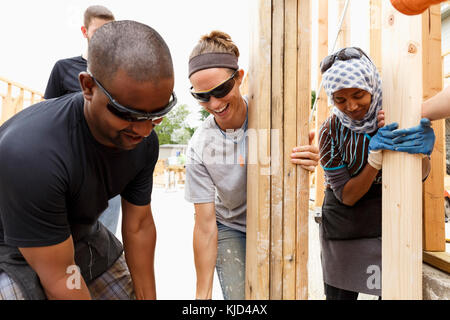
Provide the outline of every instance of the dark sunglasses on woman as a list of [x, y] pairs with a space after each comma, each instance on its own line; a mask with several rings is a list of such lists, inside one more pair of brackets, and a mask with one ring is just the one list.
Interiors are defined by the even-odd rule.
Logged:
[[219, 99], [225, 97], [233, 88], [235, 84], [235, 77], [239, 70], [235, 70], [231, 77], [223, 82], [219, 84], [215, 87], [214, 88], [207, 91], [196, 92], [192, 91], [193, 87], [191, 87], [191, 93], [194, 98], [201, 102], [209, 102], [211, 96], [212, 96]]
[[124, 120], [131, 122], [147, 121], [149, 120], [156, 121], [166, 116], [173, 108], [177, 103], [177, 98], [174, 91], [172, 94], [172, 98], [167, 105], [162, 108], [158, 111], [149, 113], [147, 112], [138, 111], [122, 105], [117, 102], [98, 80], [89, 73], [92, 78], [96, 84], [103, 92], [109, 100], [107, 107], [109, 111], [118, 117]]
[[340, 50], [324, 58], [320, 64], [320, 70], [322, 74], [326, 72], [334, 63], [337, 60], [345, 61], [356, 58], [359, 59], [364, 55], [366, 57], [371, 61], [371, 59], [366, 55], [364, 51], [357, 47], [348, 47]]

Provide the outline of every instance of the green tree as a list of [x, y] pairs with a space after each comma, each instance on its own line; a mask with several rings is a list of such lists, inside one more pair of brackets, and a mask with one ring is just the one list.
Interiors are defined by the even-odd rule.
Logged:
[[311, 108], [313, 107], [316, 99], [316, 92], [317, 91], [313, 90], [311, 92]]
[[195, 130], [188, 125], [186, 121], [187, 118], [190, 113], [189, 108], [186, 104], [182, 104], [175, 107], [163, 120], [159, 125], [155, 127], [155, 131], [158, 136], [160, 145], [169, 144], [187, 144], [193, 134]]
[[203, 121], [211, 114], [203, 108], [201, 108], [200, 112], [199, 110], [200, 116], [200, 120]]

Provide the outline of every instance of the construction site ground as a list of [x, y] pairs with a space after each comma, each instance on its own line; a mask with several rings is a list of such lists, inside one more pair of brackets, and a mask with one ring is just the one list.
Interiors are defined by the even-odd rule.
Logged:
[[[192, 244], [194, 221], [194, 209], [192, 204], [184, 200], [184, 185], [179, 185], [166, 188], [163, 183], [163, 177], [157, 177], [152, 195], [152, 206], [153, 214], [158, 233], [155, 257], [155, 269], [158, 299], [167, 300], [186, 300], [195, 299], [195, 271]], [[309, 230], [309, 299], [317, 300], [324, 299], [321, 267], [320, 260], [320, 249], [318, 235], [318, 224], [314, 222], [315, 209], [311, 204]], [[218, 300], [223, 299], [217, 275], [214, 276], [213, 299]], [[359, 299], [370, 300], [379, 298], [372, 296], [361, 294]], [[446, 223], [446, 230], [447, 238], [450, 238], [450, 224]], [[121, 240], [121, 234], [119, 229], [117, 235]], [[450, 251], [450, 245], [447, 243], [447, 251]], [[315, 195], [313, 188], [309, 194]]]

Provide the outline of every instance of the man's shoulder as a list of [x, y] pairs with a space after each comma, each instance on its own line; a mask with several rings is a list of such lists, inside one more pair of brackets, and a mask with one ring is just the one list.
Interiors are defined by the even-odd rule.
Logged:
[[[40, 102], [27, 108], [20, 112], [3, 124], [0, 128], [0, 138], [6, 138], [10, 137], [13, 142], [26, 144], [46, 137], [47, 140], [42, 140], [39, 145], [44, 146], [52, 139], [60, 140], [64, 135], [64, 127], [71, 128], [70, 123], [76, 123], [82, 115], [82, 111], [84, 103], [83, 97], [81, 93], [74, 93], [61, 97]], [[21, 138], [17, 139], [18, 134]], [[4, 141], [10, 141], [7, 139]]]
[[66, 58], [58, 60], [55, 64], [55, 68], [69, 68], [75, 66], [79, 66], [83, 68], [87, 67], [87, 61], [81, 56], [76, 56], [74, 57]]
[[87, 65], [87, 60], [86, 60], [81, 56], [76, 56], [72, 57], [60, 59], [55, 63], [60, 64], [65, 64], [82, 63], [86, 63]]

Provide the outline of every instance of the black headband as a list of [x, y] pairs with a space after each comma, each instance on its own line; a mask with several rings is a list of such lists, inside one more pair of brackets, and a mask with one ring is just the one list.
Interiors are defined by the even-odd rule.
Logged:
[[216, 68], [227, 68], [235, 70], [239, 69], [238, 62], [238, 58], [234, 54], [228, 53], [219, 53], [216, 52], [212, 53], [207, 53], [196, 56], [192, 58], [189, 62], [189, 79], [192, 74], [205, 69]]

